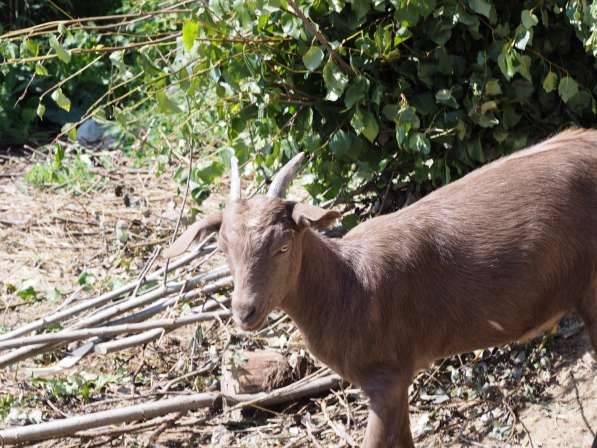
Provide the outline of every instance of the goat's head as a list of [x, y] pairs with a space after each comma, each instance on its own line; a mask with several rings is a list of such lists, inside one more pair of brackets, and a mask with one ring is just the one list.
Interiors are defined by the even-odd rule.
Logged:
[[324, 229], [341, 215], [336, 211], [328, 210], [283, 199], [286, 189], [297, 172], [304, 155], [300, 153], [287, 163], [274, 178], [267, 195], [245, 199], [241, 198], [240, 182], [236, 158], [232, 157], [231, 189], [230, 198], [224, 210], [190, 226], [163, 254], [167, 257], [173, 257], [185, 251], [194, 240], [202, 240], [212, 232], [218, 232], [218, 245], [226, 255], [234, 282], [234, 290], [232, 298], [232, 308], [234, 320], [243, 330], [254, 330], [263, 326], [270, 311], [284, 302], [297, 288], [303, 257], [303, 241], [307, 228]]

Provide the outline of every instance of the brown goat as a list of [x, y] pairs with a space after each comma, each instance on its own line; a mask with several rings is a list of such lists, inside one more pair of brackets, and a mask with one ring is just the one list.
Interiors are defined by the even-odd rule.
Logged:
[[329, 239], [316, 232], [338, 219], [340, 213], [281, 199], [302, 158], [297, 156], [277, 175], [267, 197], [241, 199], [237, 174], [233, 174], [233, 196], [223, 212], [191, 226], [164, 255], [173, 256], [183, 252], [193, 240], [204, 238], [209, 232], [219, 230], [219, 245], [227, 256], [235, 286], [232, 299], [233, 318], [243, 330], [260, 329], [272, 308], [279, 307], [293, 318], [313, 354], [352, 383], [360, 386], [370, 399], [370, 413], [364, 441], [364, 447], [414, 447], [409, 425], [407, 389], [415, 373], [441, 357], [530, 338], [550, 327], [564, 315], [575, 310], [584, 321], [594, 347], [597, 351], [597, 130], [568, 130], [542, 143], [489, 164], [436, 191], [400, 211], [366, 221], [338, 240]]

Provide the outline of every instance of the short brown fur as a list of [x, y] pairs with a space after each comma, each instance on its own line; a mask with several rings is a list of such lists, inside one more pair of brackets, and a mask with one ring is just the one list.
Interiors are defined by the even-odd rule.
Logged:
[[[414, 447], [409, 426], [407, 389], [415, 372], [441, 357], [528, 338], [569, 312], [577, 311], [585, 323], [593, 345], [597, 351], [597, 130], [567, 130], [542, 143], [492, 163], [432, 193], [404, 210], [365, 221], [339, 240], [330, 240], [314, 230], [330, 224], [339, 214], [277, 198], [258, 197], [229, 204], [222, 216], [218, 243], [227, 255], [235, 283], [232, 304], [236, 322], [246, 330], [260, 328], [274, 306], [286, 311], [296, 323], [312, 353], [351, 382], [360, 386], [372, 401], [364, 447]], [[213, 220], [192, 235], [201, 239], [213, 226]]]

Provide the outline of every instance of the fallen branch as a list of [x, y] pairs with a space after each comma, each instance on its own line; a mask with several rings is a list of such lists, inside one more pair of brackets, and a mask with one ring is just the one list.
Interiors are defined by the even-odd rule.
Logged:
[[[115, 290], [101, 295], [94, 299], [83, 301], [74, 307], [55, 313], [22, 326], [16, 329], [0, 335], [0, 341], [11, 339], [65, 320], [70, 318], [83, 311], [102, 305], [118, 298], [134, 290], [138, 282], [135, 281]], [[216, 245], [211, 245], [188, 255], [173, 263], [168, 267], [168, 271], [174, 270], [189, 263], [198, 257], [213, 251]], [[146, 281], [158, 280], [164, 273], [164, 269], [161, 268], [145, 278]]]
[[[221, 279], [217, 276], [218, 280], [212, 284], [204, 286], [203, 288], [185, 293], [182, 297], [168, 298], [161, 299], [141, 310], [113, 321], [106, 322], [105, 326], [112, 325], [118, 325], [126, 323], [135, 323], [149, 318], [167, 309], [181, 299], [187, 301], [194, 300], [201, 296], [212, 294], [232, 285], [231, 277]], [[191, 311], [198, 312], [209, 311], [219, 307], [225, 305], [229, 302], [229, 298], [221, 300], [210, 299], [196, 309]], [[207, 273], [204, 281], [207, 282], [210, 273]], [[217, 268], [209, 272], [212, 273], [221, 268]], [[211, 278], [217, 278], [214, 276]]]
[[3, 445], [14, 444], [19, 444], [52, 439], [72, 435], [78, 431], [161, 416], [174, 412], [182, 412], [209, 406], [218, 398], [219, 393], [202, 393], [184, 397], [180, 396], [175, 398], [162, 400], [156, 402], [139, 404], [133, 406], [63, 419], [22, 427], [10, 428], [0, 432], [0, 441]]
[[95, 353], [103, 355], [127, 349], [128, 348], [139, 345], [144, 345], [160, 338], [165, 334], [165, 330], [160, 328], [157, 329], [149, 330], [142, 333], [98, 344], [94, 348]]
[[122, 434], [127, 433], [129, 434], [160, 425], [165, 422], [169, 422], [179, 415], [177, 414], [160, 417], [137, 424], [120, 426], [115, 428], [108, 428], [97, 430], [93, 430], [77, 433], [77, 437], [84, 439], [90, 439], [108, 436], [113, 437]]
[[195, 394], [187, 396], [181, 396], [150, 403], [144, 403], [123, 408], [105, 411], [22, 427], [14, 427], [0, 431], [0, 443], [10, 445], [35, 442], [75, 435], [79, 431], [162, 416], [171, 413], [184, 413], [188, 411], [211, 406], [217, 399], [224, 399], [229, 403], [241, 406], [270, 406], [296, 400], [305, 397], [318, 395], [331, 389], [338, 388], [342, 383], [342, 379], [337, 375], [330, 375], [298, 386], [294, 384], [266, 393], [250, 394], [227, 396], [216, 392]]
[[106, 337], [119, 335], [125, 333], [137, 333], [155, 329], [165, 329], [172, 330], [185, 325], [213, 319], [216, 317], [227, 317], [231, 315], [230, 311], [224, 310], [209, 312], [186, 315], [178, 318], [168, 319], [162, 319], [133, 324], [127, 324], [76, 330], [67, 330], [56, 333], [44, 334], [27, 337], [17, 338], [7, 341], [0, 342], [0, 349], [12, 348], [35, 344], [66, 342], [81, 340], [98, 336]]
[[[202, 274], [188, 281], [184, 282], [169, 283], [166, 288], [162, 287], [140, 296], [120, 302], [110, 307], [79, 321], [64, 331], [69, 331], [88, 328], [96, 326], [119, 314], [135, 308], [155, 301], [168, 294], [177, 292], [186, 291], [193, 288], [202, 281]], [[32, 345], [14, 350], [0, 357], [0, 368], [13, 364], [21, 360], [46, 352], [53, 350], [59, 347], [61, 343], [47, 343]], [[215, 292], [221, 290], [232, 283], [231, 278], [224, 278], [215, 284], [207, 285], [199, 290], [191, 291], [183, 295], [182, 299], [186, 300]]]

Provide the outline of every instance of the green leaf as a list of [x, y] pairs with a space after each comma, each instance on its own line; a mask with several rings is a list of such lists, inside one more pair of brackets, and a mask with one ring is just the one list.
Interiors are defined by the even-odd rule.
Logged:
[[370, 0], [352, 0], [351, 4], [351, 8], [355, 13], [357, 17], [357, 19], [360, 19], [366, 16], [370, 9]]
[[71, 59], [71, 53], [62, 46], [53, 34], [49, 39], [49, 43], [51, 47], [55, 52], [57, 56], [62, 62], [69, 63]]
[[496, 79], [491, 79], [486, 83], [485, 87], [485, 91], [486, 95], [493, 96], [501, 95], [502, 94], [502, 90], [499, 81]]
[[53, 164], [55, 169], [59, 169], [62, 168], [62, 163], [64, 158], [65, 152], [64, 148], [61, 144], [57, 143], [55, 147], [54, 163]]
[[497, 105], [496, 101], [487, 101], [482, 104], [480, 110], [481, 110], [481, 114], [484, 114], [490, 111], [496, 110], [497, 109]]
[[522, 24], [526, 29], [530, 29], [538, 24], [538, 19], [530, 10], [526, 9], [522, 11], [521, 16], [521, 20]]
[[60, 87], [52, 92], [51, 97], [57, 104], [59, 107], [68, 112], [70, 111], [71, 107], [71, 101], [62, 91]]
[[48, 76], [49, 73], [48, 72], [44, 65], [40, 63], [37, 63], [35, 67], [35, 74], [38, 76]]
[[122, 51], [115, 51], [110, 54], [109, 58], [113, 65], [119, 70], [123, 73], [126, 73], [127, 69], [125, 64], [124, 61], [124, 51], [120, 50]]
[[181, 111], [177, 104], [168, 97], [165, 92], [162, 91], [157, 93], [158, 111], [162, 112], [167, 114], [180, 113]]
[[483, 163], [485, 162], [485, 157], [483, 149], [479, 138], [475, 138], [477, 139], [467, 142], [467, 150], [470, 157], [474, 160]]
[[36, 282], [33, 280], [26, 280], [20, 287], [16, 293], [17, 296], [23, 300], [33, 300], [37, 298], [37, 292], [34, 287]]
[[475, 12], [484, 16], [488, 18], [490, 17], [492, 5], [486, 0], [468, 0], [469, 7]]
[[516, 58], [516, 51], [510, 51], [505, 47], [498, 57], [498, 65], [504, 76], [509, 80], [515, 75], [516, 71], [514, 65]]
[[76, 123], [72, 123], [68, 122], [69, 123], [66, 123], [62, 126], [61, 131], [63, 134], [67, 135], [70, 140], [72, 141], [76, 141], [77, 134]]
[[420, 120], [414, 109], [411, 107], [406, 106], [399, 109], [394, 119], [399, 126], [406, 126], [410, 129], [416, 129], [420, 127]]
[[359, 222], [358, 216], [356, 214], [352, 213], [352, 214], [345, 215], [342, 219], [342, 225], [345, 229], [349, 230], [356, 226]]
[[409, 98], [412, 105], [416, 110], [419, 115], [431, 115], [437, 113], [437, 107], [434, 96], [431, 92], [424, 92], [417, 95], [413, 95]]
[[573, 97], [577, 94], [579, 90], [577, 82], [569, 76], [565, 76], [567, 77], [562, 78], [559, 83], [558, 92], [563, 101], [566, 103]]
[[82, 271], [77, 280], [77, 283], [82, 286], [89, 285], [92, 283], [92, 278], [89, 272], [85, 271]]
[[412, 27], [416, 25], [420, 19], [420, 13], [421, 5], [417, 4], [413, 2], [401, 2], [393, 1], [395, 8], [394, 14], [396, 19], [400, 22], [403, 27], [407, 28]]
[[376, 84], [372, 91], [371, 96], [370, 95], [371, 101], [375, 104], [380, 105], [383, 98], [384, 93], [384, 89], [383, 85], [379, 84]]
[[526, 29], [523, 27], [518, 27], [521, 28], [517, 32], [515, 38], [515, 45], [517, 49], [524, 50], [528, 45], [532, 45], [533, 33], [533, 29]]
[[586, 90], [580, 90], [577, 94], [572, 97], [568, 103], [568, 107], [569, 107], [574, 111], [580, 114], [586, 110], [590, 110], [593, 100], [592, 96], [590, 92]]
[[317, 46], [311, 46], [308, 51], [304, 54], [302, 59], [305, 66], [309, 71], [313, 71], [317, 69], [321, 64], [324, 58], [324, 54], [322, 50]]
[[456, 108], [460, 107], [459, 106], [455, 98], [454, 98], [450, 89], [442, 89], [437, 92], [435, 96], [437, 103], [446, 105], [456, 109]]
[[27, 38], [25, 38], [21, 45], [21, 49], [20, 49], [22, 57], [26, 55], [35, 56], [33, 57], [38, 56], [39, 52], [39, 44], [37, 41]]
[[344, 102], [347, 108], [351, 108], [358, 102], [362, 100], [366, 97], [369, 87], [369, 79], [361, 77], [355, 81], [351, 83], [346, 91]]
[[453, 23], [443, 23], [436, 19], [430, 25], [428, 32], [429, 38], [433, 41], [438, 45], [443, 46], [451, 38], [452, 32]]
[[372, 143], [374, 142], [379, 132], [379, 125], [374, 115], [369, 111], [364, 112], [359, 109], [357, 109], [351, 121], [351, 124], [357, 133], [358, 134], [362, 134], [364, 136]]
[[43, 119], [44, 115], [45, 115], [46, 109], [45, 105], [40, 101], [37, 107], [36, 112], [37, 116], [41, 119]]
[[330, 0], [329, 5], [330, 3], [336, 13], [341, 13], [345, 6], [345, 1], [343, 0]]
[[546, 76], [543, 82], [543, 88], [545, 92], [549, 93], [556, 89], [557, 85], [558, 78], [557, 74], [551, 71], [546, 75]]
[[[469, 115], [473, 121], [483, 128], [493, 127], [499, 124], [499, 120], [495, 117], [493, 113], [473, 113]], [[493, 103], [492, 101], [488, 103]]]
[[340, 70], [338, 66], [330, 59], [324, 67], [323, 74], [324, 82], [328, 90], [326, 97], [327, 100], [332, 101], [337, 101], [342, 95], [349, 81], [348, 76]]
[[338, 130], [332, 137], [330, 141], [330, 148], [333, 154], [339, 159], [346, 159], [351, 155], [352, 139], [351, 135], [347, 132], [343, 130]]
[[518, 65], [517, 69], [518, 73], [530, 82], [532, 82], [532, 78], [530, 72], [530, 68], [532, 61], [533, 60], [529, 57], [531, 56], [523, 55], [519, 55], [518, 58]]
[[196, 21], [190, 20], [185, 20], [183, 25], [182, 32], [182, 36], [184, 44], [187, 50], [191, 50], [197, 37], [199, 29], [199, 25]]
[[518, 79], [513, 81], [511, 85], [513, 88], [515, 93], [513, 97], [519, 102], [523, 103], [524, 102], [529, 101], [531, 97], [534, 92], [534, 85], [530, 82], [526, 80]]
[[429, 155], [430, 151], [430, 142], [428, 138], [423, 134], [418, 132], [411, 135], [408, 141], [408, 147], [412, 150], [419, 152], [425, 155]]
[[385, 118], [390, 121], [395, 121], [397, 118], [400, 107], [398, 104], [388, 104], [383, 107], [382, 113]]
[[199, 181], [205, 184], [210, 184], [214, 182], [216, 178], [222, 175], [224, 171], [224, 165], [218, 161], [207, 161], [202, 163], [193, 169], [193, 174], [192, 176], [193, 180]]

